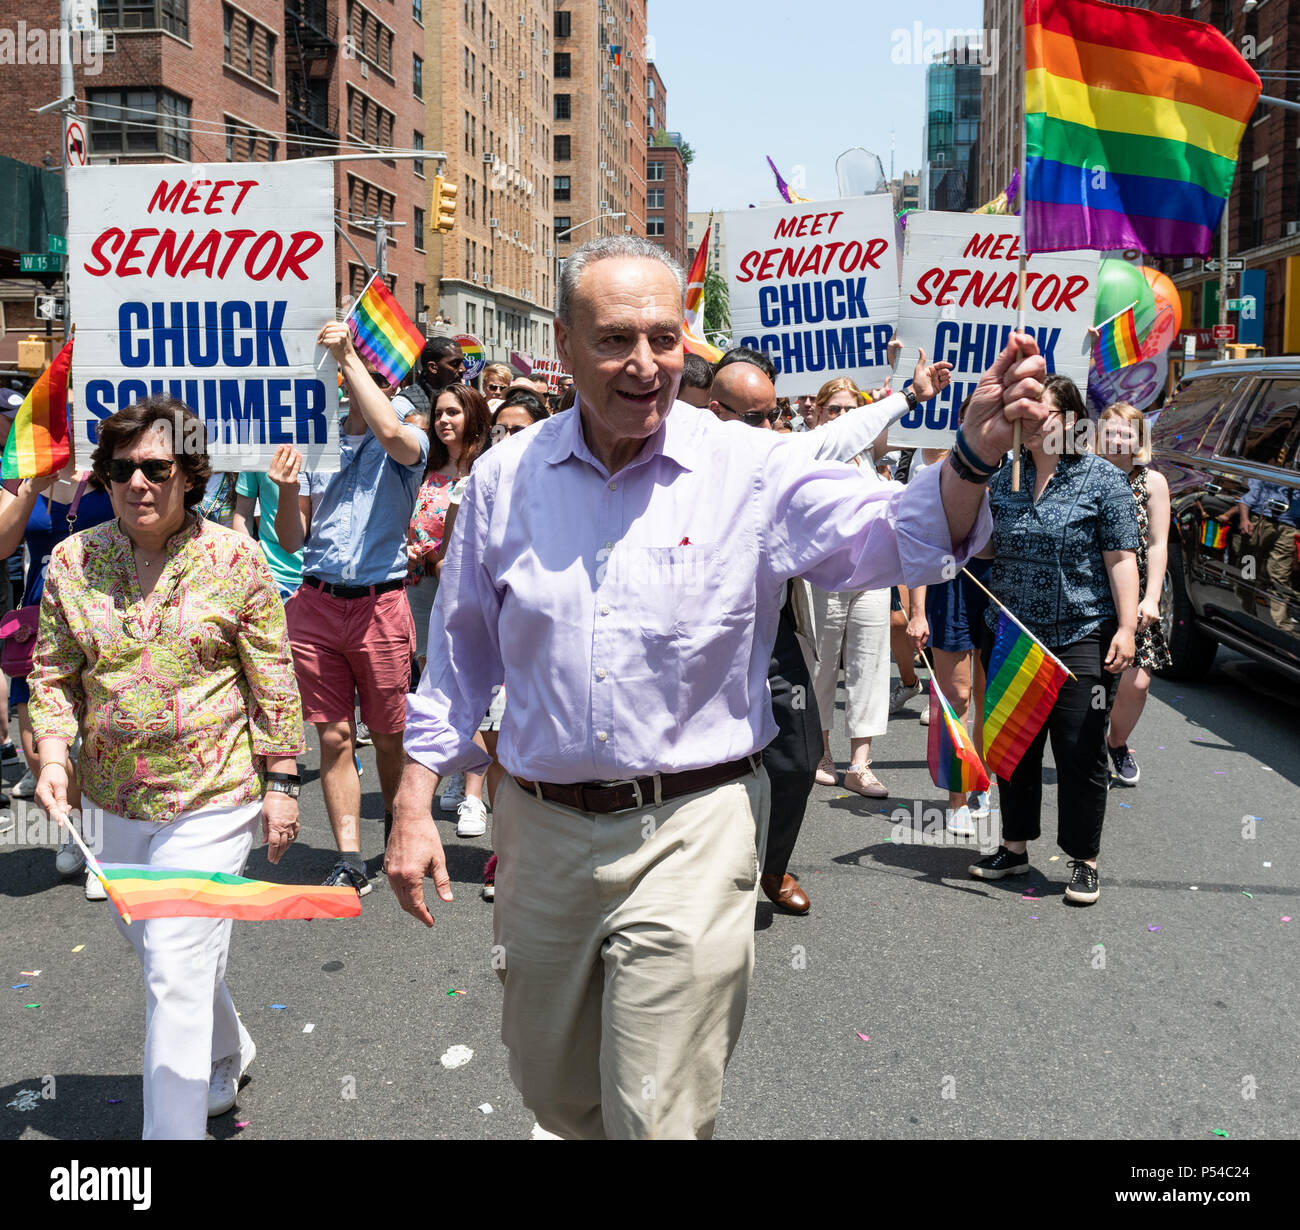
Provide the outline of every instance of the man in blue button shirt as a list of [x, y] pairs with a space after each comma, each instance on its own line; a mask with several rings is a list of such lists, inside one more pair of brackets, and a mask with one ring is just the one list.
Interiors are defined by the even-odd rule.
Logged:
[[341, 858], [325, 881], [326, 885], [352, 884], [362, 896], [370, 891], [359, 835], [360, 783], [355, 764], [351, 724], [355, 693], [360, 695], [361, 717], [371, 731], [385, 805], [389, 811], [404, 765], [403, 735], [415, 631], [403, 584], [407, 573], [406, 532], [429, 452], [427, 430], [403, 423], [403, 416], [376, 385], [342, 323], [329, 322], [317, 339], [333, 353], [349, 392], [349, 414], [340, 431], [340, 468], [336, 474], [300, 473], [302, 455], [286, 444], [277, 450], [268, 473], [282, 491], [275, 517], [276, 534], [284, 551], [303, 550], [303, 582], [285, 606], [304, 717], [316, 725], [321, 744], [321, 777], [327, 810]]

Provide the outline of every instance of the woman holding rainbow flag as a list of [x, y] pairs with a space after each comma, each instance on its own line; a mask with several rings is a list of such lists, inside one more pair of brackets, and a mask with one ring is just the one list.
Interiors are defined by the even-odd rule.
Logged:
[[1051, 737], [1058, 782], [1058, 842], [1074, 869], [1065, 899], [1091, 905], [1100, 896], [1097, 863], [1108, 789], [1107, 724], [1119, 677], [1133, 663], [1138, 616], [1138, 522], [1135, 502], [1126, 477], [1113, 465], [1076, 444], [1075, 424], [1088, 421], [1078, 389], [1068, 378], [1055, 373], [1044, 380], [1043, 401], [1050, 413], [1042, 427], [1023, 441], [1024, 482], [1013, 492], [1010, 467], [1003, 467], [989, 487], [994, 536], [982, 555], [992, 550], [991, 592], [1005, 608], [989, 604], [982, 654], [987, 683], [984, 749], [986, 762], [998, 775], [1003, 844], [968, 868], [975, 878], [992, 879], [1029, 872], [1027, 843], [1041, 836], [1042, 760], [1047, 738]]

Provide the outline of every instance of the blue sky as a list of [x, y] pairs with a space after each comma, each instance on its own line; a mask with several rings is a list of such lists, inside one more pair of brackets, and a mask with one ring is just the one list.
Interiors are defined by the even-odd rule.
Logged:
[[835, 159], [845, 149], [860, 145], [880, 156], [888, 175], [891, 128], [895, 135], [895, 174], [921, 168], [925, 63], [893, 63], [896, 30], [905, 31], [910, 50], [915, 22], [921, 22], [923, 39], [929, 30], [980, 28], [984, 16], [981, 0], [855, 0], [648, 0], [649, 33], [668, 94], [668, 128], [682, 133], [697, 155], [690, 171], [690, 210], [741, 208], [777, 196], [764, 156], [770, 154], [788, 181], [800, 165], [807, 179], [803, 195], [815, 199], [836, 197]]

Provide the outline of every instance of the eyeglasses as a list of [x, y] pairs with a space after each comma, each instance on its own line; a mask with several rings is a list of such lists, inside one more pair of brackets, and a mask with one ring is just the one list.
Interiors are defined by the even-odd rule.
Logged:
[[722, 409], [735, 416], [747, 425], [754, 427], [760, 427], [774, 415], [776, 410], [768, 411], [738, 412], [719, 399], [713, 398]]
[[497, 424], [491, 428], [491, 438], [497, 442], [504, 439], [508, 435], [513, 435], [526, 430], [528, 425], [520, 425], [508, 426], [501, 424]]
[[174, 459], [154, 459], [137, 462], [127, 459], [111, 459], [107, 467], [110, 480], [115, 483], [122, 484], [130, 482], [136, 470], [140, 470], [147, 481], [156, 484], [164, 483], [171, 477], [176, 463]]
[[508, 386], [503, 383], [494, 383], [488, 382], [485, 386], [486, 389], [491, 392], [497, 392], [504, 391]]

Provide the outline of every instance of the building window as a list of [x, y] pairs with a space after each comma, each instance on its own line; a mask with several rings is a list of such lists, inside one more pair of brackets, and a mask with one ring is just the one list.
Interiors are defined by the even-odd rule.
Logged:
[[418, 321], [427, 311], [425, 299], [425, 284], [418, 282], [414, 283], [415, 306], [416, 320]]
[[231, 65], [231, 39], [234, 13], [232, 9], [227, 6], [223, 6], [223, 58], [226, 65]]
[[[422, 150], [425, 148], [423, 134], [416, 131], [413, 135], [413, 149]], [[424, 163], [424, 159], [413, 160], [414, 173], [422, 178], [425, 176]]]
[[646, 235], [649, 237], [662, 237], [665, 233], [664, 217], [652, 217], [647, 219], [646, 228]]
[[663, 161], [652, 161], [647, 164], [647, 180], [653, 182], [661, 182], [665, 180], [665, 165]]
[[661, 209], [665, 208], [665, 189], [651, 189], [647, 191], [646, 207], [649, 209]]
[[567, 120], [571, 119], [571, 95], [567, 94], [556, 94], [554, 97], [554, 118], [557, 120]]
[[95, 154], [160, 153], [188, 161], [190, 157], [190, 102], [168, 91], [148, 90], [88, 90], [90, 153]]
[[554, 135], [554, 161], [567, 161], [571, 159], [571, 138], [567, 135]]
[[275, 161], [278, 153], [278, 140], [228, 115], [224, 117], [226, 146], [226, 161], [233, 162]]
[[567, 216], [556, 216], [553, 220], [553, 228], [556, 241], [565, 243], [569, 242], [569, 236], [562, 233], [569, 230], [571, 225], [571, 218]]
[[571, 183], [570, 176], [556, 176], [554, 182], [553, 199], [556, 201], [569, 201], [571, 194]]
[[554, 57], [554, 65], [553, 74], [555, 78], [571, 78], [571, 53], [557, 52]]
[[188, 40], [188, 0], [101, 0], [99, 7], [99, 26], [105, 29], [162, 29]]
[[556, 11], [554, 15], [554, 36], [557, 38], [566, 38], [571, 36], [571, 13], [567, 11]]
[[1266, 175], [1267, 167], [1253, 171], [1252, 182], [1252, 210], [1248, 246], [1257, 247], [1263, 243], [1264, 227]]
[[413, 91], [416, 97], [422, 98], [422, 72], [423, 62], [421, 57], [413, 55], [412, 59], [413, 63]]
[[[346, 11], [347, 42], [353, 54], [362, 57], [390, 75], [393, 69], [392, 52], [394, 35], [392, 30], [359, 3], [348, 0]], [[322, 3], [322, 23], [324, 18]]]
[[265, 56], [265, 75], [263, 79], [266, 85], [273, 88], [275, 84], [275, 65], [276, 35], [271, 32], [264, 32]]
[[412, 12], [413, 20], [423, 25], [422, 4], [422, 0], [412, 0]]
[[423, 208], [414, 207], [414, 237], [413, 241], [415, 250], [423, 252], [425, 248], [424, 226], [425, 212]]

